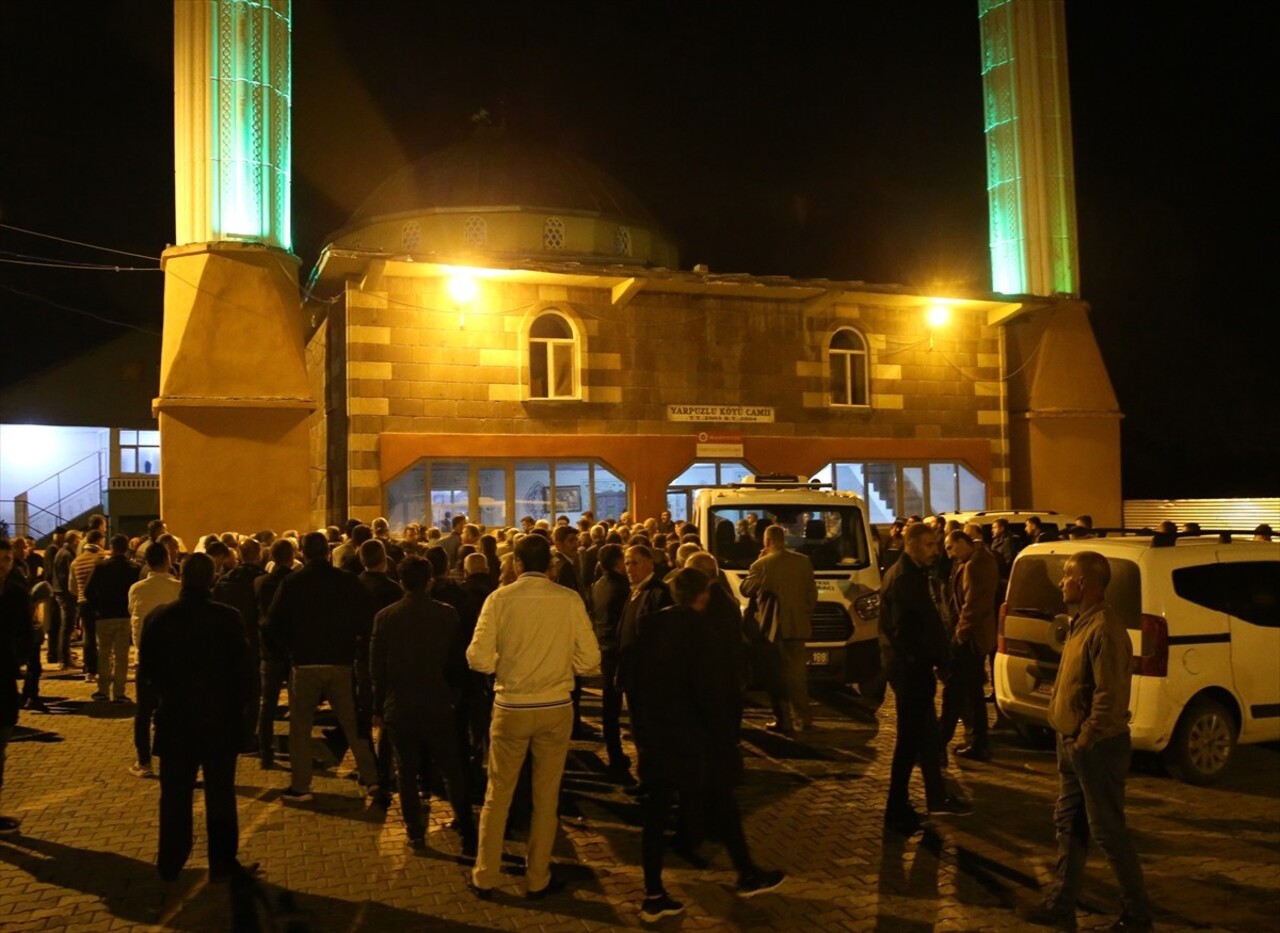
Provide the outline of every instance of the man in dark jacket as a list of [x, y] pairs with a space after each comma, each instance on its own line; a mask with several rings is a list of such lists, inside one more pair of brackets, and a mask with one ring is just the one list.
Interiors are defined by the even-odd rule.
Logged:
[[928, 811], [961, 815], [971, 812], [969, 804], [948, 796], [939, 763], [935, 699], [937, 684], [934, 670], [949, 663], [948, 634], [932, 597], [928, 574], [939, 550], [938, 538], [931, 527], [922, 523], [907, 526], [904, 535], [904, 554], [883, 576], [881, 592], [881, 624], [882, 656], [887, 662], [888, 680], [895, 693], [898, 722], [884, 823], [889, 830], [909, 835], [917, 831], [924, 821], [910, 803], [908, 792], [911, 771], [918, 763], [924, 780]]
[[360, 782], [371, 796], [378, 796], [376, 760], [369, 742], [358, 737], [352, 670], [361, 640], [369, 638], [373, 608], [367, 593], [354, 575], [331, 566], [327, 538], [323, 533], [311, 532], [303, 538], [304, 567], [281, 580], [269, 611], [268, 628], [271, 636], [288, 651], [292, 667], [289, 691], [291, 787], [281, 793], [284, 801], [309, 802], [312, 765], [310, 746], [315, 710], [321, 699], [326, 697], [356, 758]]
[[125, 692], [127, 677], [131, 628], [128, 596], [130, 587], [138, 580], [138, 568], [127, 557], [129, 541], [125, 535], [117, 534], [110, 541], [110, 557], [97, 565], [88, 580], [84, 595], [96, 619], [97, 667], [97, 689], [92, 698], [106, 700], [109, 692], [116, 703], [129, 702]]
[[[637, 637], [642, 619], [672, 605], [672, 597], [654, 560], [653, 551], [646, 545], [631, 545], [624, 553], [624, 569], [630, 585], [630, 594], [618, 626], [618, 666], [616, 678], [620, 691], [626, 696], [628, 707], [634, 716], [637, 701], [631, 691], [628, 654]], [[627, 793], [642, 793], [645, 788], [639, 785]], [[640, 740], [637, 736], [636, 744], [638, 753]]]
[[458, 695], [458, 728], [460, 749], [467, 772], [469, 788], [472, 792], [484, 789], [489, 729], [492, 715], [493, 695], [490, 675], [471, 670], [466, 666], [465, 651], [474, 633], [479, 614], [486, 600], [495, 587], [486, 554], [468, 554], [463, 563], [464, 579], [462, 587], [467, 597], [466, 613], [459, 613], [462, 624], [459, 648], [461, 663], [465, 671], [462, 688]]
[[[360, 545], [358, 554], [363, 570], [358, 579], [368, 593], [375, 613], [398, 602], [404, 595], [404, 588], [390, 576], [389, 558], [385, 543], [377, 538], [370, 538]], [[390, 802], [390, 770], [392, 762], [392, 747], [389, 733], [382, 729], [375, 748], [380, 792], [376, 802], [385, 808]], [[367, 735], [372, 739], [372, 724], [373, 708], [370, 679], [364, 675], [356, 677], [358, 733], [363, 737]], [[358, 651], [356, 663], [358, 669], [368, 670], [369, 660], [368, 642], [362, 642]], [[340, 749], [345, 754], [345, 742]]]
[[[258, 600], [255, 584], [257, 578], [264, 575], [261, 545], [255, 538], [248, 538], [239, 545], [239, 561], [236, 566], [221, 575], [215, 584], [213, 594], [215, 601], [231, 606], [240, 613], [250, 651], [251, 669], [256, 672], [260, 669], [261, 647]], [[256, 675], [244, 708], [244, 740], [241, 751], [250, 753], [260, 748], [257, 732], [260, 715], [261, 685]]]
[[598, 575], [592, 587], [591, 600], [593, 625], [601, 653], [601, 673], [603, 681], [602, 708], [602, 730], [607, 752], [609, 771], [615, 778], [628, 779], [631, 760], [624, 754], [621, 742], [620, 716], [623, 698], [617, 679], [619, 660], [619, 628], [631, 594], [629, 581], [624, 572], [624, 551], [619, 544], [607, 544], [599, 547], [597, 565]]
[[628, 652], [631, 690], [637, 701], [632, 713], [639, 754], [639, 775], [648, 791], [643, 800], [642, 860], [646, 890], [640, 916], [647, 922], [681, 913], [684, 907], [667, 894], [661, 879], [665, 826], [678, 793], [694, 794], [725, 846], [738, 873], [738, 894], [749, 897], [777, 887], [783, 880], [783, 872], [759, 870], [749, 853], [731, 786], [741, 768], [740, 754], [725, 732], [716, 685], [725, 679], [723, 672], [709, 675], [709, 670], [724, 658], [711, 648], [712, 634], [703, 615], [709, 600], [710, 579], [688, 567], [676, 573], [671, 583], [675, 605], [645, 617]]
[[409, 841], [416, 849], [424, 844], [426, 816], [419, 792], [419, 772], [428, 755], [442, 773], [460, 833], [464, 858], [475, 856], [477, 833], [458, 752], [452, 696], [463, 675], [458, 644], [462, 626], [456, 610], [428, 596], [433, 566], [423, 558], [409, 557], [400, 566], [401, 580], [406, 592], [400, 601], [380, 611], [375, 618], [370, 651], [375, 726], [389, 730], [398, 763], [398, 787]]
[[290, 538], [279, 538], [272, 543], [270, 553], [272, 564], [271, 571], [255, 578], [254, 583], [260, 643], [260, 661], [259, 668], [260, 690], [259, 717], [257, 731], [261, 768], [268, 769], [273, 766], [275, 749], [274, 722], [278, 713], [280, 692], [289, 679], [290, 665], [287, 648], [273, 640], [267, 627], [269, 609], [281, 581], [293, 571], [295, 548]]
[[941, 761], [945, 767], [948, 747], [954, 735], [958, 721], [962, 716], [973, 735], [972, 743], [955, 750], [959, 757], [985, 761], [991, 758], [984, 690], [986, 657], [996, 646], [997, 629], [995, 597], [998, 585], [998, 563], [981, 539], [975, 541], [962, 531], [953, 531], [945, 538], [945, 547], [952, 560], [952, 577], [950, 591], [956, 623], [952, 636], [953, 661], [944, 684], [939, 734]]
[[202, 770], [211, 881], [228, 881], [234, 873], [256, 869], [237, 863], [238, 823], [235, 790], [236, 759], [242, 742], [242, 712], [253, 678], [248, 646], [237, 610], [210, 600], [215, 569], [212, 558], [200, 553], [190, 555], [182, 570], [182, 590], [178, 601], [155, 609], [144, 624], [138, 672], [156, 701], [154, 753], [160, 758], [160, 836], [157, 866], [162, 879], [176, 880], [192, 848], [192, 798], [198, 772]]
[[[20, 699], [16, 685], [19, 669], [29, 654], [33, 640], [32, 608], [28, 591], [24, 584], [13, 572], [14, 553], [9, 539], [0, 538], [0, 795], [3, 790], [6, 745], [18, 718]], [[0, 815], [0, 836], [17, 834], [21, 822], [17, 818]]]

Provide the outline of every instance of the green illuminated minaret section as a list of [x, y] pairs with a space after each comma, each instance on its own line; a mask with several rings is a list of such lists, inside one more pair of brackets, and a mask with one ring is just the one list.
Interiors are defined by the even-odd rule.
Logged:
[[1011, 295], [1079, 295], [1079, 279], [1064, 9], [1061, 0], [979, 0], [993, 291]]
[[175, 5], [175, 171], [178, 245], [229, 240], [255, 242], [290, 251], [291, 65], [291, 0], [179, 0]]

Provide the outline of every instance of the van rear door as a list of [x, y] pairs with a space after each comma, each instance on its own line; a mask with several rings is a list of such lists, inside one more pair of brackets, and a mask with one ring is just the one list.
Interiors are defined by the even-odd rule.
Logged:
[[1231, 675], [1242, 709], [1242, 736], [1257, 741], [1280, 738], [1280, 560], [1259, 560], [1257, 554], [1237, 545], [1219, 547], [1218, 563], [1179, 569], [1174, 572], [1174, 589], [1182, 598], [1223, 613], [1230, 640]]

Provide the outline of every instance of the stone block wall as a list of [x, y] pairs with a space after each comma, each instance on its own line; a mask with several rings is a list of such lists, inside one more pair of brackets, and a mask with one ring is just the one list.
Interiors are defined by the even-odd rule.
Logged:
[[[789, 300], [664, 292], [655, 281], [621, 308], [612, 304], [610, 283], [559, 285], [482, 281], [480, 298], [460, 315], [442, 278], [396, 272], [389, 262], [374, 291], [352, 284], [346, 292], [343, 333], [329, 331], [330, 353], [345, 352], [348, 506], [351, 511], [380, 508], [379, 438], [384, 434], [513, 435], [689, 435], [701, 430], [745, 435], [894, 441], [895, 459], [912, 460], [950, 438], [989, 443], [988, 502], [993, 507], [1007, 504], [1009, 479], [1007, 429], [1001, 367], [1001, 328], [987, 324], [984, 312], [957, 309], [931, 342], [924, 320], [928, 300], [859, 293], [856, 301], [841, 298], [818, 305]], [[572, 400], [527, 399], [528, 327], [534, 316], [556, 310], [571, 321], [579, 346], [581, 398]], [[831, 335], [841, 326], [855, 327], [867, 338], [871, 404], [863, 409], [830, 405], [827, 346]], [[667, 420], [669, 404], [771, 406], [774, 423], [701, 425]]]

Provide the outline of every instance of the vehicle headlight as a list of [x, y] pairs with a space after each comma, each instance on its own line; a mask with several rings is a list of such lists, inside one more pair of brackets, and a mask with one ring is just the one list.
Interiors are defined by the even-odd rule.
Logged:
[[880, 593], [871, 593], [860, 597], [854, 601], [854, 608], [856, 613], [862, 620], [867, 621], [878, 617], [880, 610]]

